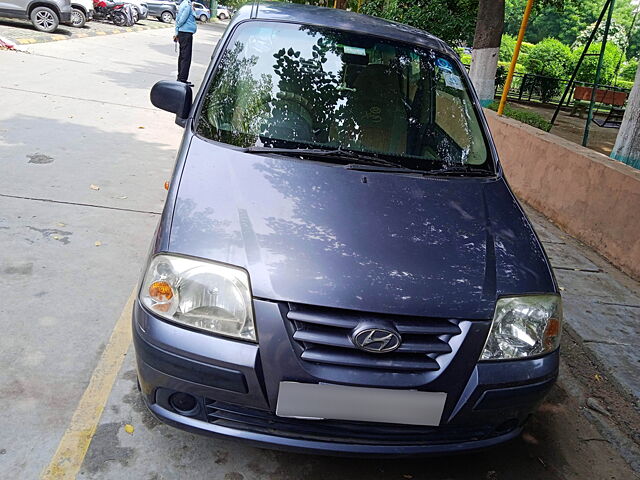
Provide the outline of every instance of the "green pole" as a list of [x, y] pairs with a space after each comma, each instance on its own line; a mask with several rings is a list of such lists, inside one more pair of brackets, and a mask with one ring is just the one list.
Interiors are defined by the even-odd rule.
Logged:
[[595, 81], [592, 90], [591, 98], [582, 145], [587, 148], [588, 144], [590, 130], [591, 124], [593, 118], [593, 112], [597, 91], [601, 77], [602, 66], [610, 28], [612, 20], [612, 16], [615, 4], [615, 0], [611, 0], [608, 15], [607, 21], [605, 28], [601, 50], [597, 67]]

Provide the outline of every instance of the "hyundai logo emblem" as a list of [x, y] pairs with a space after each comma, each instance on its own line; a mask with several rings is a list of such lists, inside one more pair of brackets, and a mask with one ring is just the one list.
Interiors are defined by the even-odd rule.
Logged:
[[364, 328], [366, 329], [356, 330], [352, 336], [352, 340], [355, 346], [364, 351], [375, 353], [388, 353], [394, 351], [400, 347], [402, 340], [399, 334], [393, 330], [382, 328]]

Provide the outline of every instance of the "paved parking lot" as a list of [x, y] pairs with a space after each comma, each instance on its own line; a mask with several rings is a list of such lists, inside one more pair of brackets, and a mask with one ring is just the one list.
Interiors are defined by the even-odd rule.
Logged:
[[90, 21], [82, 28], [78, 28], [62, 25], [53, 33], [47, 33], [36, 30], [30, 22], [25, 20], [13, 19], [4, 18], [0, 17], [0, 37], [7, 39], [18, 45], [25, 45], [72, 39], [132, 32], [153, 29], [160, 29], [173, 28], [173, 24], [168, 24], [158, 21], [154, 18], [150, 18], [141, 21], [131, 27], [118, 27], [112, 23], [97, 21]]
[[[134, 362], [128, 336], [129, 302], [164, 200], [163, 182], [169, 177], [181, 134], [171, 115], [154, 109], [147, 100], [150, 87], [157, 81], [176, 77], [176, 57], [168, 31], [151, 30], [108, 37], [84, 38], [27, 47], [30, 53], [0, 52], [3, 75], [0, 116], [0, 274], [2, 335], [0, 341], [0, 396], [5, 406], [0, 421], [0, 479], [62, 478], [107, 479], [111, 478], [256, 480], [387, 479], [525, 480], [544, 479], [637, 479], [620, 452], [621, 444], [633, 453], [633, 447], [606, 425], [611, 419], [585, 409], [585, 400], [597, 390], [618, 398], [606, 376], [569, 334], [565, 336], [561, 381], [532, 420], [521, 440], [490, 451], [467, 456], [412, 460], [338, 459], [261, 450], [231, 441], [194, 436], [160, 424], [143, 407], [136, 387]], [[573, 257], [558, 249], [551, 261], [564, 270], [561, 283], [570, 292], [577, 283], [570, 276], [595, 263], [599, 272], [606, 268], [591, 252], [579, 250], [557, 229], [533, 213], [544, 242], [550, 249], [571, 244]], [[192, 81], [198, 86], [223, 27], [201, 26], [195, 38]], [[626, 428], [637, 430], [638, 424], [631, 421]], [[634, 410], [622, 402], [615, 408]], [[597, 386], [585, 380], [597, 378]]]

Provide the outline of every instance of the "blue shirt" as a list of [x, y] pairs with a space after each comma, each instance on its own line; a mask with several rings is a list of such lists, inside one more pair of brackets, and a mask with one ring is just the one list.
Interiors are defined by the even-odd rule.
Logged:
[[178, 10], [175, 22], [175, 31], [177, 36], [177, 32], [184, 32], [195, 33], [197, 29], [196, 21], [192, 6], [190, 0], [183, 0], [180, 4]]

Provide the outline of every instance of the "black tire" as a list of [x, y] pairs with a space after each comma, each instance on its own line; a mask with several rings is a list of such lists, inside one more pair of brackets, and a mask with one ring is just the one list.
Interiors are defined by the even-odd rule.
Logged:
[[135, 8], [133, 14], [133, 22], [134, 26], [139, 20], [139, 16], [140, 17], [138, 12]]
[[225, 20], [227, 19], [227, 15], [223, 13], [220, 13], [218, 16], [219, 19], [221, 20]]
[[112, 14], [112, 19], [114, 24], [117, 26], [121, 27], [125, 25], [127, 21], [125, 14], [122, 12], [117, 11]]
[[160, 19], [163, 23], [172, 23], [174, 19], [173, 14], [169, 11], [166, 11], [162, 12]]
[[71, 25], [74, 27], [78, 28], [82, 28], [85, 26], [86, 22], [86, 16], [83, 11], [77, 8], [73, 7], [72, 9], [71, 20]]
[[54, 32], [59, 27], [59, 18], [55, 11], [50, 8], [41, 6], [42, 7], [36, 7], [31, 13], [30, 18], [32, 23], [37, 30], [48, 33]]
[[204, 23], [208, 21], [208, 19], [206, 15], [204, 14], [202, 14], [199, 19], [200, 19], [200, 21]]

